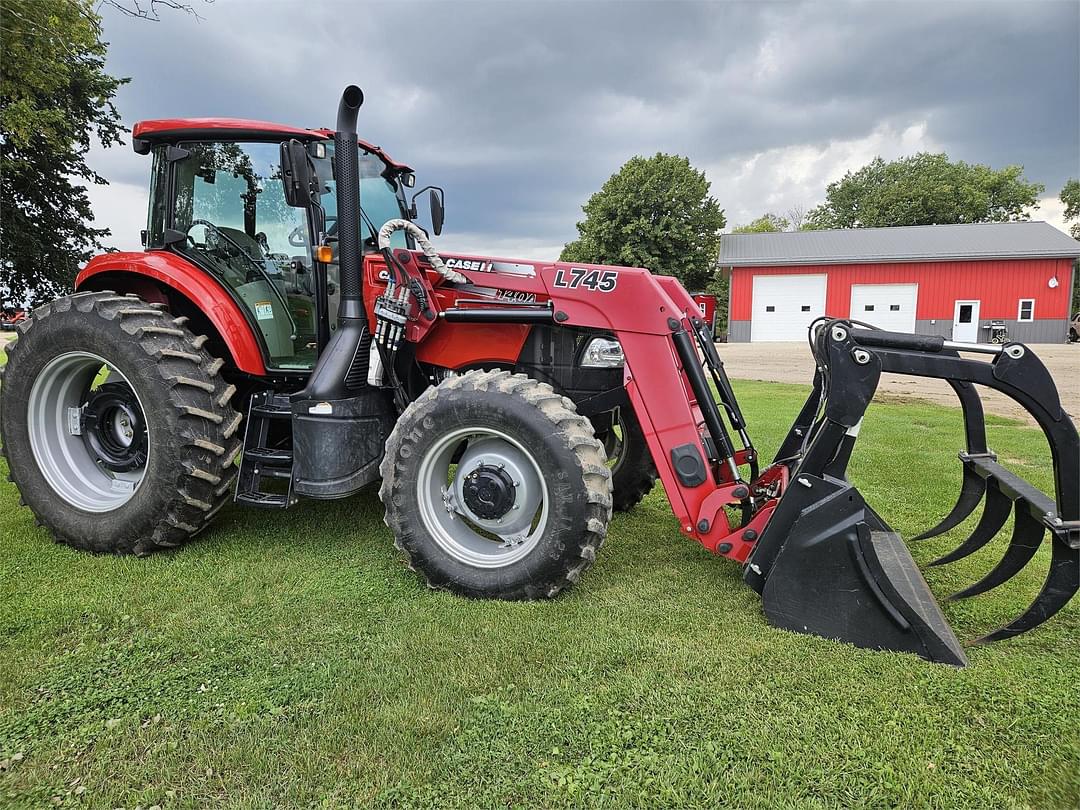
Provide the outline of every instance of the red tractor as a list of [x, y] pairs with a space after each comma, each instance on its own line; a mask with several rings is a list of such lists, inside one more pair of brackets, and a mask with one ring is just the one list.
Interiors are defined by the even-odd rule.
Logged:
[[15, 329], [19, 323], [25, 320], [27, 315], [24, 309], [20, 308], [9, 308], [5, 307], [0, 310], [0, 330], [11, 331]]
[[[349, 86], [340, 101], [336, 130], [311, 130], [247, 120], [181, 119], [140, 122], [132, 132], [135, 151], [153, 156], [145, 252], [103, 254], [79, 273], [76, 293], [40, 307], [18, 329], [0, 390], [3, 451], [24, 501], [57, 540], [92, 551], [142, 554], [180, 545], [207, 527], [226, 502], [283, 509], [303, 498], [343, 498], [376, 481], [397, 546], [432, 586], [475, 598], [550, 598], [582, 577], [604, 542], [612, 508], [630, 508], [660, 478], [683, 533], [743, 566], [745, 580], [762, 595], [766, 615], [777, 626], [962, 666], [966, 658], [902, 541], [845, 477], [847, 462], [881, 371], [942, 377], [958, 392], [965, 415], [964, 483], [957, 507], [925, 537], [958, 525], [985, 497], [984, 513], [971, 537], [942, 563], [984, 546], [1014, 513], [1013, 537], [1001, 563], [963, 596], [987, 590], [1020, 571], [1048, 535], [1053, 557], [1045, 588], [1027, 612], [988, 638], [1014, 636], [1048, 619], [1072, 597], [1080, 581], [1080, 445], [1047, 370], [1025, 345], [954, 344], [937, 337], [885, 332], [843, 319], [821, 319], [810, 332], [818, 369], [811, 394], [773, 462], [762, 465], [700, 308], [676, 280], [641, 269], [439, 254], [415, 220], [413, 171], [356, 136], [360, 89]], [[1057, 497], [1046, 497], [1000, 464], [986, 446], [981, 407], [972, 382], [998, 389], [1021, 403], [1044, 429], [1053, 454]], [[442, 193], [431, 190], [432, 231], [442, 229]], [[960, 350], [982, 352], [987, 361], [961, 357]]]

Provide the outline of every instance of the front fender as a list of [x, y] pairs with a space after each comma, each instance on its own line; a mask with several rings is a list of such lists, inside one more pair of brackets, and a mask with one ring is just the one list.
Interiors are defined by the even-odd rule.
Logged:
[[195, 265], [174, 254], [161, 251], [106, 253], [93, 258], [76, 277], [76, 291], [88, 285], [91, 279], [106, 273], [113, 275], [119, 273], [149, 279], [166, 286], [187, 298], [205, 315], [218, 332], [228, 349], [236, 368], [251, 375], [264, 376], [266, 372], [259, 341], [244, 313], [223, 285]]

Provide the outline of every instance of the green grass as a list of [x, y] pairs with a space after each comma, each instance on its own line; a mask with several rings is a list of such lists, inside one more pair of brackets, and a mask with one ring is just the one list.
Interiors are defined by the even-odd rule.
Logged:
[[[713, 557], [679, 534], [659, 486], [634, 513], [615, 517], [599, 560], [580, 585], [552, 603], [510, 604], [468, 601], [429, 591], [401, 567], [373, 492], [330, 504], [306, 502], [282, 514], [228, 509], [207, 534], [177, 553], [138, 560], [88, 556], [51, 543], [7, 483], [0, 486], [0, 776], [0, 805], [134, 807], [408, 806], [887, 807], [1076, 807], [1080, 802], [1080, 612], [1075, 603], [1038, 630], [1013, 641], [969, 649], [970, 668], [957, 670], [900, 654], [878, 653], [770, 628], [736, 564]], [[865, 423], [851, 475], [888, 521], [909, 538], [945, 514], [959, 487], [959, 413], [931, 405], [875, 405]], [[994, 593], [943, 607], [960, 636], [969, 640], [1023, 610], [1039, 588], [1048, 558], [1045, 550], [1023, 574]], [[801, 387], [739, 382], [738, 390], [761, 448], [774, 449], [805, 394]], [[992, 417], [990, 445], [1043, 489], [1051, 485], [1045, 445], [1034, 430]], [[1002, 552], [1007, 536], [965, 561], [926, 572], [933, 591], [943, 596], [980, 577]], [[912, 546], [922, 565], [960, 541], [961, 532]]]

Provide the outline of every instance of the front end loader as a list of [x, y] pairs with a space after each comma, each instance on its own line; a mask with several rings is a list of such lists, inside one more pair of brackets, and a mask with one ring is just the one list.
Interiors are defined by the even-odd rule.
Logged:
[[[957, 598], [989, 591], [1022, 570], [1048, 537], [1051, 549], [1047, 582], [1027, 612], [984, 638], [997, 641], [1033, 628], [1058, 612], [1080, 588], [1080, 444], [1049, 374], [1027, 345], [954, 344], [941, 338], [888, 332], [846, 319], [822, 318], [809, 329], [817, 371], [809, 397], [773, 461], [763, 465], [701, 310], [678, 281], [642, 269], [458, 255], [437, 252], [402, 193], [415, 180], [411, 170], [356, 137], [361, 91], [350, 86], [341, 97], [336, 130], [308, 130], [250, 121], [194, 119], [140, 123], [135, 130], [135, 150], [154, 155], [146, 252], [98, 256], [80, 275], [76, 293], [43, 306], [20, 327], [0, 389], [0, 432], [11, 475], [26, 503], [56, 539], [87, 550], [141, 554], [182, 544], [207, 527], [229, 499], [254, 507], [287, 508], [301, 499], [344, 498], [377, 481], [395, 545], [430, 586], [476, 598], [552, 598], [582, 577], [603, 545], [614, 504], [631, 507], [659, 476], [682, 533], [743, 567], [745, 581], [761, 595], [767, 620], [779, 627], [962, 667], [966, 656], [904, 543], [846, 478], [848, 461], [882, 372], [942, 378], [956, 391], [964, 414], [963, 480], [957, 506], [923, 537], [957, 527], [982, 501], [983, 513], [969, 539], [935, 565], [962, 558], [988, 543], [1012, 514], [1013, 535], [1001, 563]], [[1002, 465], [987, 446], [977, 385], [995, 388], [1025, 407], [1046, 435], [1054, 464], [1055, 496], [1046, 496]], [[433, 231], [442, 225], [442, 196], [433, 192]]]

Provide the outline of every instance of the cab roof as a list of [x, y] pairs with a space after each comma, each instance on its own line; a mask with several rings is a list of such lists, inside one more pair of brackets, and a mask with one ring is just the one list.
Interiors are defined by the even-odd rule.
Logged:
[[[258, 120], [229, 118], [177, 118], [138, 121], [132, 129], [133, 148], [137, 153], [146, 154], [154, 143], [198, 139], [215, 138], [273, 140], [284, 136], [305, 140], [326, 140], [333, 137], [333, 131], [326, 129], [307, 129]], [[388, 165], [398, 171], [406, 172], [413, 171], [411, 167], [395, 160], [379, 147], [358, 138], [359, 146], [378, 156]]]

